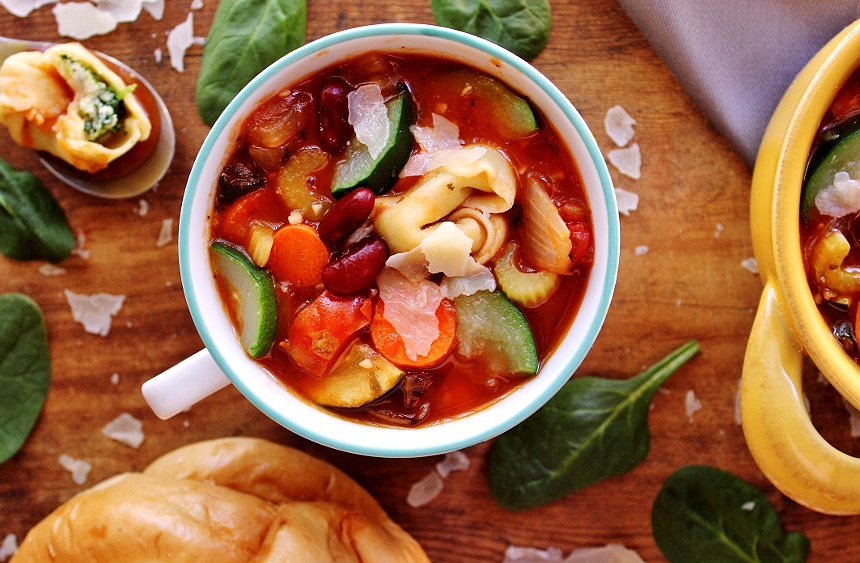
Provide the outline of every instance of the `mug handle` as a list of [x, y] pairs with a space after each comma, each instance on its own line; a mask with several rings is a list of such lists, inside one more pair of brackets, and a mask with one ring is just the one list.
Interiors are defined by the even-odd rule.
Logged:
[[141, 390], [145, 400], [159, 419], [166, 420], [189, 408], [194, 404], [229, 385], [230, 381], [214, 360], [206, 348], [143, 383]]
[[751, 454], [763, 473], [780, 491], [800, 504], [822, 513], [844, 515], [860, 513], [860, 460], [838, 450], [825, 441], [812, 424], [804, 404], [801, 381], [803, 354], [796, 340], [784, 322], [779, 306], [779, 294], [769, 279], [763, 291], [747, 348], [743, 368], [741, 398], [741, 414], [744, 434]]

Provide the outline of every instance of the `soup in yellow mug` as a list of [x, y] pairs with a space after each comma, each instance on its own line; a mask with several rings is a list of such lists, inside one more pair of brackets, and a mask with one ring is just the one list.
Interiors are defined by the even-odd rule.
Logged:
[[[851, 354], [858, 293], [851, 291], [847, 280], [856, 274], [860, 291], [860, 270], [854, 273], [846, 248], [859, 245], [847, 201], [850, 197], [854, 157], [847, 156], [853, 130], [860, 130], [852, 115], [842, 114], [836, 106], [857, 77], [852, 77], [860, 64], [860, 20], [831, 40], [804, 68], [786, 92], [765, 132], [753, 174], [751, 221], [754, 250], [765, 286], [749, 341], [744, 364], [741, 396], [742, 423], [748, 446], [757, 464], [778, 489], [804, 506], [829, 514], [860, 514], [860, 461], [832, 447], [815, 431], [804, 405], [801, 382], [802, 360], [807, 354], [839, 393], [854, 406], [860, 406], [860, 368]], [[860, 147], [855, 158], [860, 163]]]

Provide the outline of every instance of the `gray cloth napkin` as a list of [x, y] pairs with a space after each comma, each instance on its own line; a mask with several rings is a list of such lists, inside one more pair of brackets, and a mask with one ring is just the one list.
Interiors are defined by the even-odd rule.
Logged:
[[622, 7], [644, 34], [696, 103], [750, 165], [754, 163], [759, 144], [771, 115], [787, 87], [806, 63], [827, 41], [860, 16], [860, 0], [619, 0]]

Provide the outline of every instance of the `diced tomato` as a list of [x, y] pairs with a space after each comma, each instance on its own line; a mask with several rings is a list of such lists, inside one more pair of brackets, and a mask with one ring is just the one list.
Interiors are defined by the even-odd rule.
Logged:
[[368, 297], [362, 296], [341, 297], [324, 291], [305, 307], [299, 311], [289, 330], [287, 340], [280, 345], [298, 366], [318, 377], [323, 376], [339, 353], [358, 331], [369, 325], [372, 318], [373, 308], [372, 302]]
[[243, 247], [247, 246], [250, 238], [250, 224], [255, 220], [270, 223], [276, 225], [285, 223], [289, 215], [289, 211], [284, 205], [280, 197], [272, 190], [263, 188], [244, 195], [231, 204], [226, 210], [219, 215], [220, 220], [219, 225], [221, 235], [227, 240]]
[[589, 250], [591, 236], [586, 223], [580, 222], [567, 223], [570, 234], [570, 238], [572, 245], [570, 256], [572, 264], [578, 264], [585, 256]]
[[831, 106], [831, 112], [835, 121], [839, 121], [845, 118], [860, 112], [860, 74], [855, 73], [838, 92]]

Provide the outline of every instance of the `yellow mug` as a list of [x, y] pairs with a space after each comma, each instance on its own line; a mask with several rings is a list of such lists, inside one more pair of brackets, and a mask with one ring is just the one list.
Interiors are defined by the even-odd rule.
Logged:
[[750, 452], [765, 475], [780, 491], [802, 505], [822, 513], [846, 515], [860, 513], [860, 459], [842, 453], [826, 442], [812, 425], [804, 405], [801, 381], [803, 355], [809, 356], [837, 391], [855, 407], [860, 407], [860, 368], [845, 353], [816, 308], [804, 271], [799, 236], [799, 209], [804, 171], [818, 125], [840, 87], [860, 63], [860, 19], [849, 26], [822, 48], [794, 80], [773, 114], [760, 147], [752, 179], [751, 222], [753, 245], [764, 288], [749, 340], [743, 368], [741, 406], [743, 429]]

